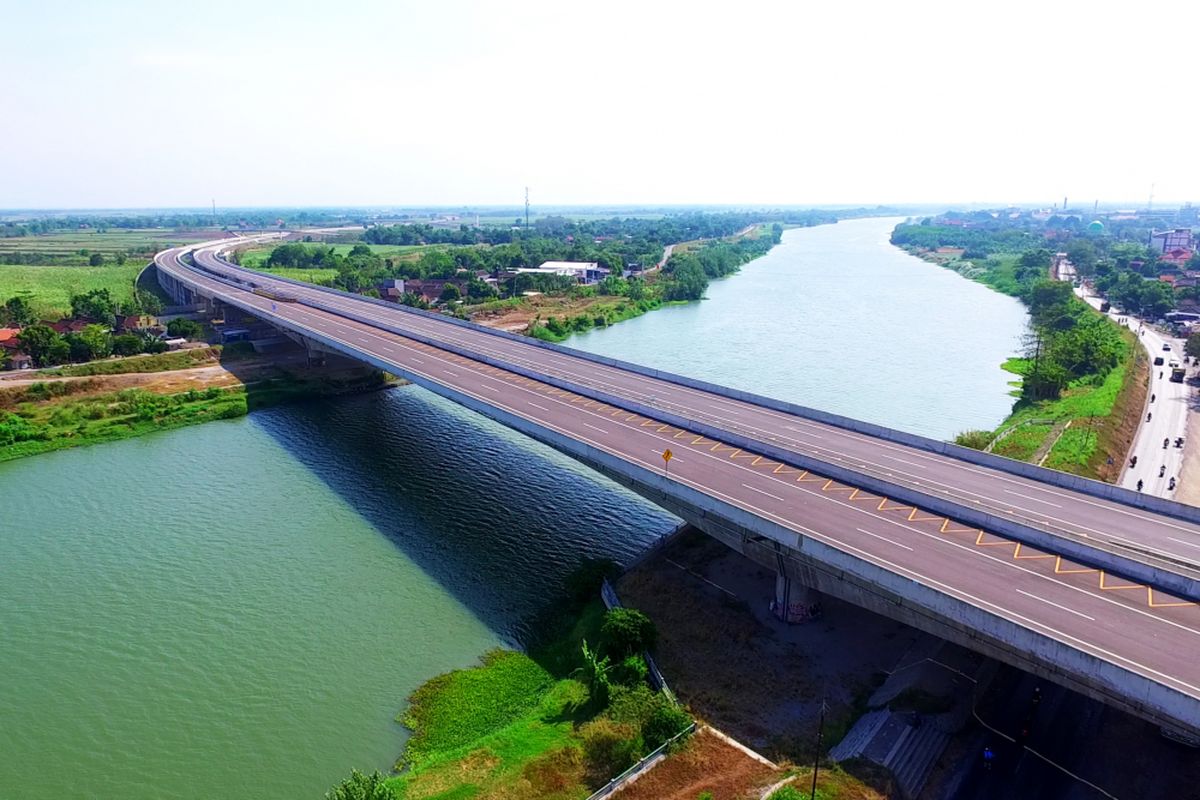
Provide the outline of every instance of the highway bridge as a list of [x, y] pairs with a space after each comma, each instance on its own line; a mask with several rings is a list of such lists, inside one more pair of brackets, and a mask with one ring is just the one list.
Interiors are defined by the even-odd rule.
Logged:
[[472, 325], [452, 318], [242, 269], [221, 257], [245, 238], [164, 251], [155, 258], [160, 284], [179, 301], [228, 305], [264, 319], [314, 348], [338, 353], [395, 374], [503, 423], [580, 460], [777, 572], [777, 600], [786, 608], [812, 592], [827, 593], [977, 650], [1175, 730], [1200, 731], [1200, 510], [936, 441], [670, 374]]

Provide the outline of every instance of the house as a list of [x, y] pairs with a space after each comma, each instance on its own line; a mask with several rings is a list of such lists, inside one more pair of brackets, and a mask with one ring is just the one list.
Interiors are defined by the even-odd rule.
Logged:
[[157, 319], [152, 316], [144, 314], [134, 314], [130, 315], [117, 315], [115, 330], [121, 333], [131, 333], [145, 331], [152, 329], [157, 325]]
[[187, 343], [187, 339], [182, 337], [176, 337], [174, 338], [170, 338], [163, 340], [169, 350], [172, 351], [183, 349]]
[[26, 354], [17, 352], [12, 355], [8, 358], [8, 368], [14, 370], [24, 370], [31, 369], [33, 365], [32, 357]]
[[18, 338], [22, 329], [16, 328], [0, 328], [0, 347], [11, 352], [15, 352], [18, 348]]
[[390, 279], [382, 282], [376, 286], [380, 296], [383, 299], [395, 302], [399, 302], [406, 290], [404, 279]]
[[1171, 264], [1180, 267], [1185, 266], [1194, 254], [1191, 250], [1183, 248], [1175, 248], [1167, 252], [1162, 253], [1160, 259], [1162, 262]]
[[78, 333], [88, 326], [95, 323], [86, 320], [74, 319], [66, 319], [53, 322], [45, 323], [56, 332], [62, 335], [70, 333]]
[[456, 279], [420, 279], [405, 281], [405, 293], [411, 293], [419, 295], [424, 300], [431, 303], [438, 301], [447, 284], [456, 286], [461, 294], [465, 294], [466, 288], [464, 282]]

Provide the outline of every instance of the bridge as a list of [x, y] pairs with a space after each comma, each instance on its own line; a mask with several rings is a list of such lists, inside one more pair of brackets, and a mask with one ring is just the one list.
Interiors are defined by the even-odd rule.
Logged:
[[229, 306], [257, 316], [315, 349], [337, 353], [395, 374], [571, 455], [777, 573], [777, 601], [782, 608], [802, 610], [824, 592], [1009, 663], [1173, 730], [1200, 731], [1200, 509], [780, 401], [477, 326], [464, 321], [245, 269], [221, 256], [248, 238], [166, 250], [155, 257], [160, 284], [179, 302]]

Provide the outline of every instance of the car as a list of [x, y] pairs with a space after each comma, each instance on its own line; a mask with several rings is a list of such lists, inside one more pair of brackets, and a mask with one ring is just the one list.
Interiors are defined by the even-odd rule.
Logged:
[[1173, 369], [1180, 367], [1180, 363], [1175, 359], [1171, 359], [1168, 363], [1168, 366]]
[[1164, 343], [1162, 347], [1163, 352], [1164, 351], [1170, 351], [1171, 347], [1169, 343]]
[[1156, 356], [1153, 361], [1154, 365], [1159, 366], [1163, 365], [1165, 359], [1161, 356]]

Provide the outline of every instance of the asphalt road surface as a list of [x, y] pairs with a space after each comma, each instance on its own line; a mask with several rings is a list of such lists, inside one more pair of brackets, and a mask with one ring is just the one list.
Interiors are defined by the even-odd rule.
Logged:
[[[175, 262], [175, 249], [157, 257], [160, 267], [217, 297], [230, 300], [295, 330], [318, 332], [348, 350], [372, 355], [399, 373], [441, 385], [641, 467], [662, 471], [662, 451], [671, 448], [670, 479], [830, 546], [1200, 700], [1200, 607], [955, 523], [933, 514], [855, 489], [708, 438], [362, 323], [297, 303], [280, 302], [229, 286]], [[1067, 492], [930, 454], [881, 442], [788, 415], [598, 365], [409, 313], [338, 297], [339, 303], [434, 334], [583, 382], [765, 437], [899, 479], [907, 478], [969, 494], [969, 487], [986, 488], [995, 502], [1024, 514], [1071, 514], [1073, 526], [1097, 517], [1117, 520], [1129, 532], [1145, 530], [1189, 546], [1195, 538], [1195, 527]], [[203, 253], [198, 256], [216, 270], [236, 271]], [[278, 290], [295, 293], [313, 291], [281, 283]]]

